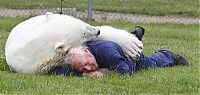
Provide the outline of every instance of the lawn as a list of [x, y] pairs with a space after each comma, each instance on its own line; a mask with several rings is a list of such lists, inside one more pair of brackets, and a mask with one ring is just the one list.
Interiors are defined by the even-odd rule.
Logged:
[[[93, 10], [102, 11], [116, 12], [127, 13], [143, 14], [148, 15], [179, 15], [186, 16], [199, 17], [200, 11], [198, 11], [199, 9], [199, 0], [92, 0], [92, 4]], [[48, 8], [56, 8], [54, 7], [60, 8], [60, 1], [62, 0], [0, 0], [0, 7], [7, 8], [23, 8], [27, 9], [32, 8], [41, 8], [39, 9]], [[87, 1], [89, 0], [64, 0], [63, 5], [64, 7], [71, 8], [77, 8], [77, 9], [82, 11], [87, 9]]]
[[0, 94], [30, 94], [110, 94], [148, 94], [184, 94], [191, 95], [200, 94], [200, 84], [199, 75], [200, 57], [199, 32], [199, 25], [168, 24], [143, 24], [139, 23], [113, 22], [87, 22], [93, 25], [111, 25], [117, 28], [126, 29], [130, 31], [132, 30], [134, 26], [139, 25], [144, 26], [146, 30], [143, 40], [144, 46], [144, 54], [148, 55], [161, 48], [166, 48], [172, 51], [174, 51], [186, 57], [189, 61], [190, 65], [186, 67], [179, 66], [170, 68], [159, 68], [142, 70], [137, 72], [131, 76], [121, 76], [117, 74], [112, 73], [102, 78], [71, 77], [60, 76], [52, 75], [40, 76], [36, 76], [28, 74], [14, 73], [9, 71], [8, 66], [6, 65], [4, 53], [4, 46], [7, 38], [12, 28], [18, 23], [26, 18], [21, 17], [15, 18], [7, 18], [1, 17], [0, 20]]

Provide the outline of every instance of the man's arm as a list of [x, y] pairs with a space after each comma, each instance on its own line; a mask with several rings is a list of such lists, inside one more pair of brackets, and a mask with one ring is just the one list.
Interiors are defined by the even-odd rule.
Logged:
[[111, 66], [111, 70], [112, 69], [118, 72], [119, 73], [123, 74], [121, 75], [131, 74], [132, 71], [131, 71], [129, 66], [127, 65], [126, 61], [120, 60], [119, 61]]
[[82, 76], [87, 77], [102, 77], [104, 74], [99, 71], [94, 71], [87, 73], [83, 73]]
[[52, 71], [51, 70], [52, 74], [58, 75], [71, 76], [82, 76], [82, 73], [81, 72], [77, 72], [69, 69], [67, 69], [63, 66], [57, 66], [59, 67], [55, 67]]
[[95, 71], [87, 73], [82, 73], [67, 69], [66, 70], [63, 66], [59, 66], [55, 68], [52, 70], [52, 73], [58, 75], [71, 76], [78, 76], [91, 77], [102, 77], [103, 75], [104, 74], [98, 71]]

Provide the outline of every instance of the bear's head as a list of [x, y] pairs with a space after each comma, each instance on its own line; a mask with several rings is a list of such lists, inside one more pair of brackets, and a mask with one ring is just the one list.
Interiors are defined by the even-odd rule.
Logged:
[[6, 59], [7, 63], [14, 71], [28, 73], [34, 73], [40, 67], [48, 63], [49, 65], [53, 61], [55, 60], [56, 56], [61, 55], [63, 55], [69, 48], [73, 46], [82, 44], [84, 42], [92, 39], [97, 37], [100, 33], [100, 31], [96, 28], [80, 20], [70, 16], [66, 15], [55, 14], [48, 12], [45, 15], [37, 16], [29, 19], [17, 25], [11, 32], [7, 40], [5, 50]]

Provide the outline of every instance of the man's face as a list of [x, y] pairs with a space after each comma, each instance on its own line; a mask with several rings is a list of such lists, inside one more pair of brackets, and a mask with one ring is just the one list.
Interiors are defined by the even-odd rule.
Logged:
[[83, 73], [87, 73], [92, 71], [96, 71], [98, 67], [97, 63], [95, 58], [88, 49], [89, 48], [84, 48], [83, 51], [84, 51], [83, 55], [79, 54], [77, 54], [73, 55], [72, 59], [71, 60], [72, 62], [71, 67], [75, 70]]

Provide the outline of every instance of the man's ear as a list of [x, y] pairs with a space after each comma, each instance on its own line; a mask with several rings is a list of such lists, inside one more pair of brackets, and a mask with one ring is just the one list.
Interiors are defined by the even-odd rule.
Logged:
[[89, 48], [85, 47], [84, 49], [83, 47], [83, 51], [87, 53], [90, 53]]

